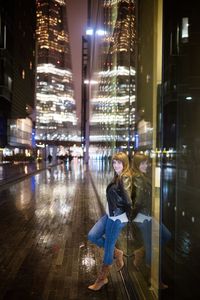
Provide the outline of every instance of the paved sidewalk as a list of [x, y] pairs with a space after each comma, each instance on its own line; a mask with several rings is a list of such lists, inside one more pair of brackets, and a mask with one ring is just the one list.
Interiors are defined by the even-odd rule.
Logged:
[[[108, 284], [99, 291], [95, 292], [89, 290], [88, 286], [95, 281], [102, 262], [102, 250], [90, 243], [87, 238], [87, 234], [96, 221], [102, 215], [89, 172], [83, 166], [82, 162], [80, 163], [75, 160], [71, 167], [62, 165], [54, 168], [50, 171], [40, 172], [33, 181], [32, 176], [14, 184], [4, 185], [0, 193], [0, 224], [1, 228], [0, 233], [0, 300], [7, 300], [124, 300], [128, 299], [122, 278], [121, 273], [116, 271], [115, 263], [110, 271]], [[31, 171], [35, 170], [34, 166], [29, 166]], [[21, 175], [25, 175], [22, 164], [22, 171]], [[40, 167], [46, 167], [46, 164]]]
[[48, 162], [42, 161], [44, 162], [30, 162], [32, 163], [26, 162], [22, 162], [6, 163], [0, 164], [0, 187], [4, 186], [4, 185], [20, 179], [35, 173], [43, 170], [49, 167], [55, 166], [56, 165], [60, 163], [56, 161], [50, 164]]

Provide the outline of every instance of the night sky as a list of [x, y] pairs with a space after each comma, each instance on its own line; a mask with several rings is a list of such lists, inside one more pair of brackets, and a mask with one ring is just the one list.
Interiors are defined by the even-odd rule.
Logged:
[[81, 57], [82, 37], [85, 33], [86, 28], [87, 24], [87, 0], [68, 0], [67, 2], [68, 24], [71, 44], [72, 64], [73, 72], [75, 80], [74, 79], [75, 89], [75, 97], [77, 108], [77, 113], [80, 122], [81, 97], [81, 62], [82, 58]]

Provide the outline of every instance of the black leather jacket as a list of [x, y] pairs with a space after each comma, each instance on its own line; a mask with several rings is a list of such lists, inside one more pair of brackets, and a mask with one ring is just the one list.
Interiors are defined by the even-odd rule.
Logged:
[[116, 180], [111, 182], [107, 187], [106, 191], [106, 195], [108, 203], [109, 212], [110, 216], [117, 216], [122, 214], [126, 212], [128, 217], [129, 217], [131, 210], [131, 204], [132, 184], [132, 177], [130, 176], [123, 176], [119, 177], [116, 177]]
[[152, 194], [152, 188], [150, 179], [144, 174], [145, 175], [141, 174], [138, 173], [133, 176], [133, 189], [134, 191], [133, 204], [134, 202], [133, 207], [131, 219], [134, 219], [139, 212], [149, 216], [151, 216], [151, 210], [152, 198], [151, 200]]

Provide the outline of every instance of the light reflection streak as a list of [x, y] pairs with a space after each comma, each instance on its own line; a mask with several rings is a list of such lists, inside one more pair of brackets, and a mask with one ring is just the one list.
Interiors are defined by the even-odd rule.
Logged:
[[90, 271], [96, 264], [96, 262], [94, 258], [89, 256], [88, 255], [87, 253], [86, 255], [82, 256], [81, 259], [81, 265], [85, 267], [84, 268], [87, 270], [85, 271]]

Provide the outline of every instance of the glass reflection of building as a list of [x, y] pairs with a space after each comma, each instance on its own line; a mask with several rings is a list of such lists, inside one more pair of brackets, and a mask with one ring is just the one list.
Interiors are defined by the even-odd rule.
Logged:
[[[101, 147], [108, 150], [115, 147], [130, 150], [133, 144], [133, 131], [135, 123], [135, 62], [134, 58], [135, 50], [135, 28], [134, 5], [134, 1], [100, 1], [97, 7], [93, 0], [91, 6], [93, 10], [90, 19], [90, 28], [94, 27], [93, 35], [87, 38], [91, 40], [90, 83], [91, 106], [90, 123], [90, 149], [92, 149], [91, 145]], [[98, 11], [98, 19], [95, 18], [95, 11]]]
[[[199, 174], [200, 170], [199, 147], [199, 103], [200, 92], [199, 88], [200, 72], [199, 64], [200, 28], [198, 13], [199, 5], [197, 0], [191, 3], [187, 1], [158, 0], [154, 1], [141, 0], [135, 1], [136, 13], [136, 56], [132, 53], [136, 60], [134, 67], [136, 71], [132, 82], [136, 77], [136, 96], [134, 105], [129, 107], [126, 114], [130, 114], [132, 107], [135, 108], [134, 150], [144, 152], [150, 157], [151, 165], [150, 171], [152, 187], [152, 224], [150, 233], [151, 239], [151, 263], [147, 270], [144, 258], [138, 270], [134, 269], [134, 250], [137, 244], [135, 228], [131, 224], [123, 233], [119, 241], [120, 248], [128, 255], [125, 259], [126, 267], [121, 274], [131, 299], [157, 299], [178, 300], [195, 299], [198, 293], [199, 271], [199, 261], [198, 257], [200, 241], [199, 226], [199, 216], [200, 212], [199, 199], [200, 193]], [[92, 86], [92, 100], [97, 99], [92, 111], [97, 113], [92, 115], [91, 120], [99, 116], [99, 123], [102, 118], [100, 131], [96, 128], [96, 136], [100, 136], [100, 132], [109, 137], [111, 150], [116, 152], [117, 138], [113, 141], [112, 137], [121, 129], [120, 122], [116, 118], [119, 101], [114, 102], [113, 107], [108, 105], [112, 103], [112, 99], [118, 100], [117, 88], [121, 78], [115, 67], [118, 63], [120, 57], [117, 53], [117, 26], [119, 18], [125, 15], [123, 7], [132, 1], [104, 1], [104, 10], [98, 14], [100, 19], [106, 16], [115, 22], [105, 22], [105, 33], [112, 33], [104, 37], [104, 44], [95, 36], [96, 47], [92, 48], [95, 54], [99, 48], [106, 56], [98, 55], [98, 61], [92, 66], [106, 66], [101, 72], [96, 72], [92, 79], [100, 84]], [[91, 167], [93, 178], [104, 205], [105, 197], [102, 193], [102, 185], [99, 189], [99, 182], [106, 186], [111, 175], [102, 162], [95, 161]], [[173, 236], [163, 250], [161, 242], [162, 233], [158, 224], [164, 224]], [[106, 117], [115, 119], [114, 123], [107, 122]], [[92, 167], [97, 164], [99, 168], [96, 174]], [[168, 284], [168, 289], [162, 291], [163, 283]], [[125, 99], [129, 94], [129, 90], [124, 89]], [[93, 122], [90, 128], [91, 132], [95, 127]], [[115, 76], [111, 76], [111, 71], [115, 72]], [[97, 101], [101, 96], [104, 101]], [[120, 87], [123, 92], [123, 81]], [[130, 58], [129, 63], [135, 60]], [[96, 22], [96, 27], [100, 24]], [[123, 42], [123, 38], [119, 40]]]
[[46, 141], [50, 142], [55, 141], [62, 142], [66, 141], [73, 142], [77, 140], [77, 133], [76, 128], [77, 122], [75, 109], [74, 90], [72, 78], [71, 56], [70, 49], [69, 34], [67, 25], [66, 6], [66, 0], [37, 0], [37, 55], [38, 59], [37, 66], [37, 71], [36, 122], [36, 141]]

